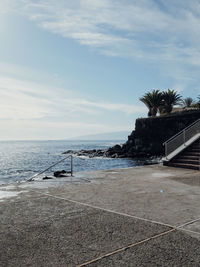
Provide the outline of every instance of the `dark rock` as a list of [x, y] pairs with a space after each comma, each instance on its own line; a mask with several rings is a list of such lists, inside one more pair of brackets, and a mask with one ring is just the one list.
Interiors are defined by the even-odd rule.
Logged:
[[69, 177], [65, 174], [61, 174], [57, 177], [55, 178]]
[[127, 155], [125, 154], [121, 154], [123, 155], [118, 155], [118, 158], [127, 158]]
[[54, 172], [54, 176], [57, 177], [66, 177], [66, 173], [68, 173], [64, 170], [60, 171], [58, 171]]
[[120, 145], [116, 145], [108, 149], [107, 150], [105, 153], [106, 156], [109, 157], [116, 157], [116, 155], [120, 155], [123, 154], [122, 147]]
[[112, 155], [111, 158], [118, 158], [119, 157], [117, 153], [116, 153]]
[[72, 150], [68, 150], [62, 153], [63, 154], [73, 154], [75, 152]]
[[105, 152], [106, 151], [100, 151], [96, 152], [96, 153], [91, 156], [93, 157], [104, 157], [105, 155], [104, 156]]
[[54, 178], [50, 176], [47, 176], [43, 177], [43, 180], [53, 179]]
[[[97, 149], [99, 150], [94, 149], [90, 150], [77, 150], [79, 151], [67, 150], [71, 152], [69, 153], [72, 154], [76, 156], [85, 156], [90, 158], [97, 157], [105, 156], [105, 154], [106, 150], [102, 149], [103, 150]], [[67, 152], [66, 150], [65, 155]]]

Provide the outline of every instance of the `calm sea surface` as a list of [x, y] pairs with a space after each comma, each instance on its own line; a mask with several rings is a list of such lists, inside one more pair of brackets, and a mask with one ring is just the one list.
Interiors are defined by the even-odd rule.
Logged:
[[[116, 144], [125, 143], [121, 140], [117, 141], [113, 141], [0, 141], [0, 185], [18, 181], [21, 181], [26, 179], [48, 167], [57, 161], [67, 156], [61, 153], [70, 149], [74, 150], [85, 149], [102, 149], [107, 148]], [[145, 160], [125, 159], [94, 158], [80, 157], [76, 157], [74, 160], [74, 172], [94, 170], [100, 170], [130, 167], [148, 164], [149, 162]], [[52, 175], [53, 171], [62, 169], [69, 170], [69, 161], [64, 161], [43, 175]]]

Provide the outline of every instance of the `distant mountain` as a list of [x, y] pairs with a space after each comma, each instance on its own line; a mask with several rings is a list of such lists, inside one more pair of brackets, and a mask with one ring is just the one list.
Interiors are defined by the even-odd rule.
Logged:
[[129, 134], [130, 136], [130, 131], [121, 131], [117, 132], [113, 132], [98, 134], [89, 135], [79, 136], [72, 138], [69, 139], [71, 140], [122, 140], [126, 141], [128, 136]]

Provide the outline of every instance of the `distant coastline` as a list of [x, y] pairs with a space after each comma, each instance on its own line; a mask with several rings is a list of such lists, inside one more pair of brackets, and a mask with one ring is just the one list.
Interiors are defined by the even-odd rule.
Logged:
[[111, 140], [111, 141], [115, 140], [120, 141], [118, 140], [122, 140], [126, 141], [127, 137], [130, 133], [130, 131], [119, 131], [115, 132], [109, 132], [96, 134], [84, 135], [71, 138], [67, 139], [70, 140], [76, 140], [81, 141], [79, 140], [86, 141], [98, 141], [103, 140], [101, 141], [107, 140], [105, 141]]

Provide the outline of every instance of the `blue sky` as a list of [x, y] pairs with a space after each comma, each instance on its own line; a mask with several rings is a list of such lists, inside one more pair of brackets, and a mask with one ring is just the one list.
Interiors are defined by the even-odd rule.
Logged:
[[199, 74], [200, 66], [200, 0], [175, 0], [78, 0], [1, 0], [0, 5], [0, 119], [1, 126], [0, 140], [21, 139], [63, 139], [92, 134], [119, 131], [131, 131], [134, 127], [136, 117], [146, 117], [147, 109], [138, 99], [150, 89], [174, 89], [178, 91], [185, 97], [189, 96], [195, 98], [200, 94], [200, 78]]

